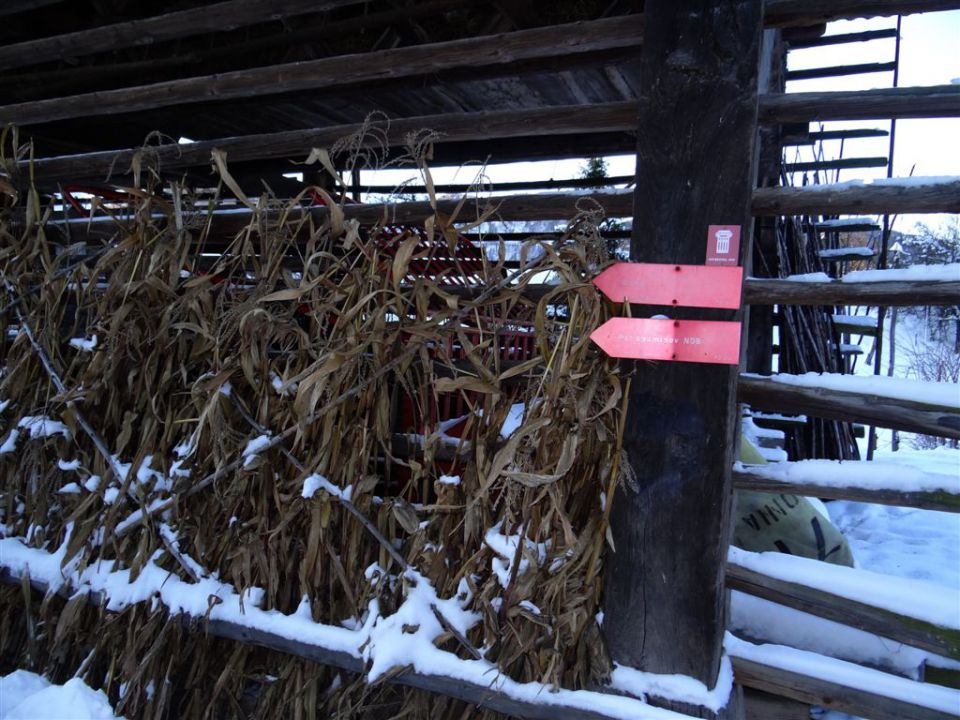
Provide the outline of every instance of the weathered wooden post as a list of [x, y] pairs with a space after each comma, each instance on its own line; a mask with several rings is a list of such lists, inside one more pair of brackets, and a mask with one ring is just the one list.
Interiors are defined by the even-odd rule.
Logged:
[[[723, 579], [730, 527], [731, 465], [734, 459], [736, 366], [663, 362], [640, 365], [633, 381], [625, 437], [626, 450], [637, 479], [636, 487], [622, 487], [614, 501], [611, 522], [616, 551], [609, 554], [605, 575], [605, 628], [613, 661], [655, 673], [682, 673], [714, 687], [720, 666], [727, 605]], [[638, 160], [631, 253], [634, 262], [705, 264], [709, 225], [740, 226], [739, 263], [749, 256], [752, 227], [750, 200], [755, 178], [755, 145], [762, 22], [762, 0], [647, 0], [641, 66], [642, 88], [639, 113]], [[673, 318], [732, 320], [735, 312], [637, 307], [634, 315], [666, 313]], [[676, 704], [663, 703], [688, 713], [714, 718], [709, 711]]]

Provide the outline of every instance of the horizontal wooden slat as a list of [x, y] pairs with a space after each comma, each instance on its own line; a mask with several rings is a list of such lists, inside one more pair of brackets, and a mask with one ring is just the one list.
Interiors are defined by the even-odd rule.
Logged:
[[905, 118], [960, 117], [960, 85], [940, 85], [927, 87], [902, 87], [857, 91], [805, 92], [763, 95], [760, 100], [759, 121], [767, 123], [791, 123], [817, 121], [858, 120]]
[[[954, 628], [944, 628], [911, 615], [906, 607], [903, 613], [898, 613], [816, 588], [766, 575], [731, 561], [727, 566], [726, 581], [728, 587], [764, 599], [937, 654], [955, 658], [960, 656], [960, 631]], [[793, 561], [802, 560], [809, 564], [813, 573], [820, 560], [792, 557]], [[857, 576], [859, 569], [831, 567], [835, 570], [847, 571], [850, 576]], [[898, 579], [890, 576], [889, 583], [894, 586]]]
[[214, 100], [223, 100], [309, 90], [314, 91], [352, 88], [367, 83], [396, 81], [458, 68], [469, 68], [473, 74], [484, 68], [514, 69], [518, 62], [561, 57], [568, 66], [580, 55], [620, 49], [636, 51], [641, 43], [642, 15], [590, 21], [357, 54], [180, 79], [145, 85], [4, 106], [0, 107], [0, 124], [28, 125], [78, 117], [107, 115]]
[[849, 129], [811, 132], [805, 131], [800, 138], [797, 133], [791, 133], [789, 137], [785, 137], [784, 142], [785, 146], [807, 145], [826, 141], [885, 137], [889, 136], [889, 131], [883, 129], [851, 128]]
[[821, 305], [914, 306], [960, 304], [960, 278], [956, 281], [909, 281], [853, 282], [834, 281], [812, 282], [778, 279], [748, 278], [745, 283], [745, 303], [755, 305], [791, 304], [796, 305]]
[[911, 432], [960, 439], [960, 413], [948, 406], [938, 407], [920, 402], [868, 393], [847, 392], [823, 388], [794, 386], [765, 377], [741, 375], [738, 384], [738, 399], [757, 409], [789, 413], [802, 413], [829, 419], [869, 424]]
[[64, 2], [64, 0], [4, 0], [0, 5], [0, 16], [11, 15], [52, 5]]
[[888, 163], [888, 157], [849, 157], [834, 159], [803, 162], [785, 163], [784, 172], [799, 172], [820, 171], [842, 169], [856, 169], [886, 167]]
[[788, 41], [790, 49], [801, 49], [841, 44], [847, 44], [892, 38], [897, 36], [897, 28], [886, 28], [886, 29], [828, 35], [815, 38], [804, 38], [792, 39]]
[[213, 32], [222, 32], [279, 19], [310, 13], [319, 13], [347, 6], [362, 4], [363, 0], [227, 0], [221, 2], [155, 16], [95, 27], [64, 34], [0, 46], [0, 70], [76, 57], [128, 47], [140, 46], [162, 41]]
[[[537, 720], [612, 720], [623, 716], [588, 710], [563, 702], [539, 702], [513, 697], [510, 692], [495, 686], [497, 679], [495, 674], [482, 684], [459, 679], [419, 672], [411, 667], [385, 676], [384, 681], [463, 700], [483, 708], [515, 716]], [[364, 660], [349, 653], [301, 641], [247, 625], [216, 619], [203, 620], [198, 624], [194, 618], [184, 615], [184, 623], [188, 630], [241, 643], [265, 648], [320, 664], [332, 666], [357, 674], [363, 674], [366, 667]], [[649, 714], [645, 711], [646, 705], [639, 700], [635, 702], [636, 719], [665, 720], [664, 711], [652, 707]], [[23, 580], [7, 569], [0, 567], [0, 583], [20, 586]], [[105, 595], [95, 592], [87, 592], [86, 598], [93, 606], [104, 607]], [[29, 578], [32, 589], [44, 595], [49, 589], [45, 583]], [[66, 585], [57, 593], [68, 599], [74, 590]], [[670, 717], [679, 720], [693, 720], [679, 713], [669, 713]]]
[[752, 206], [755, 216], [766, 216], [813, 214], [889, 214], [912, 213], [960, 213], [960, 180], [927, 185], [908, 184], [834, 185], [816, 185], [797, 187], [759, 188], [754, 193]]
[[[943, 491], [907, 491], [889, 488], [868, 487], [858, 486], [856, 482], [865, 475], [869, 480], [871, 462], [840, 462], [834, 472], [832, 483], [816, 482], [811, 478], [787, 481], [783, 479], [781, 463], [770, 466], [747, 466], [733, 470], [733, 481], [736, 488], [759, 492], [778, 493], [789, 493], [805, 496], [928, 509], [941, 511], [960, 512], [960, 494]], [[845, 480], [850, 484], [840, 486], [836, 484]]]
[[766, 0], [764, 19], [767, 27], [803, 27], [842, 19], [902, 15], [960, 8], [960, 3], [955, 0]]
[[811, 79], [847, 76], [852, 75], [885, 72], [891, 72], [897, 68], [897, 62], [884, 62], [880, 63], [868, 63], [821, 67], [787, 71], [786, 76], [786, 81], [795, 81]]
[[[736, 682], [744, 686], [809, 704], [876, 720], [955, 720], [956, 715], [918, 706], [898, 699], [848, 686], [841, 683], [812, 675], [795, 672], [762, 664], [733, 655], [732, 659]], [[882, 673], [878, 678], [878, 683], [882, 683]], [[883, 685], [878, 684], [877, 691], [882, 690]]]
[[[636, 104], [631, 101], [601, 105], [562, 106], [524, 110], [452, 113], [391, 120], [387, 123], [352, 124], [224, 138], [187, 144], [172, 144], [149, 148], [150, 160], [163, 170], [209, 165], [213, 149], [224, 151], [229, 162], [288, 157], [303, 158], [315, 147], [330, 147], [333, 143], [371, 127], [386, 134], [366, 132], [361, 143], [368, 146], [377, 144], [383, 139], [391, 145], [404, 145], [409, 134], [429, 130], [438, 133], [436, 143], [442, 143], [598, 132], [636, 131]], [[37, 179], [89, 178], [126, 173], [133, 158], [142, 148], [131, 148], [123, 150], [99, 152], [39, 159], [33, 162], [33, 176]], [[28, 170], [28, 163], [24, 162], [19, 166], [24, 173]]]

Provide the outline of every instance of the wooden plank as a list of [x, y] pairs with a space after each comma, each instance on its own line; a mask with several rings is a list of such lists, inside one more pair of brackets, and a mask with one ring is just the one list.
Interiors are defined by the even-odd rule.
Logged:
[[561, 58], [569, 67], [579, 57], [603, 51], [638, 47], [641, 41], [642, 16], [628, 16], [583, 22], [364, 53], [353, 54], [235, 71], [19, 104], [0, 107], [0, 125], [11, 124], [28, 125], [78, 117], [109, 115], [198, 102], [260, 96], [299, 91], [316, 91], [351, 88], [378, 81], [390, 83], [458, 68], [469, 68], [473, 74], [482, 68], [497, 68], [506, 72], [514, 69], [523, 61]]
[[813, 38], [801, 38], [791, 39], [787, 41], [790, 49], [801, 49], [842, 44], [847, 44], [892, 38], [897, 36], [897, 28], [887, 28], [883, 29], [851, 33], [845, 33]]
[[203, 34], [221, 32], [296, 16], [324, 12], [350, 6], [364, 4], [366, 0], [226, 0], [216, 3], [134, 20], [89, 28], [69, 33], [31, 40], [0, 47], [0, 70], [60, 60]]
[[[898, 613], [815, 588], [769, 576], [730, 561], [727, 567], [726, 579], [728, 587], [761, 598], [921, 649], [952, 658], [960, 657], [960, 630], [939, 626], [906, 613]], [[852, 568], [842, 568], [853, 576], [862, 571]], [[820, 561], [803, 558], [813, 567]], [[890, 584], [895, 586], [897, 579], [891, 576]]]
[[749, 689], [744, 692], [746, 720], [810, 720], [810, 706], [804, 703], [755, 690]]
[[944, 491], [936, 492], [903, 491], [890, 489], [863, 488], [852, 485], [842, 487], [810, 482], [789, 482], [777, 479], [774, 472], [765, 472], [762, 465], [733, 471], [733, 483], [736, 488], [760, 492], [775, 493], [790, 493], [803, 496], [854, 501], [887, 505], [919, 508], [950, 512], [960, 512], [960, 495]]
[[960, 278], [956, 281], [910, 281], [848, 282], [838, 281], [808, 282], [782, 279], [749, 278], [745, 284], [745, 303], [755, 305], [777, 305], [781, 304], [804, 305], [924, 306], [929, 305], [951, 305], [960, 304]]
[[[483, 708], [513, 716], [541, 720], [616, 720], [623, 716], [588, 710], [561, 702], [540, 702], [514, 698], [510, 692], [494, 687], [497, 675], [491, 675], [489, 682], [479, 683], [419, 672], [409, 667], [395, 674], [387, 673], [384, 682], [415, 688], [465, 701]], [[216, 637], [265, 648], [320, 664], [333, 666], [357, 674], [363, 674], [367, 665], [362, 659], [345, 652], [301, 641], [245, 625], [222, 620], [199, 620], [183, 615], [183, 623], [189, 629]], [[637, 720], [662, 720], [663, 712], [652, 707], [649, 714], [643, 711], [643, 704], [637, 701]], [[0, 583], [21, 586], [21, 578], [4, 568], [0, 568]], [[96, 607], [104, 607], [105, 595], [88, 591], [87, 600]], [[31, 578], [30, 583], [34, 590], [46, 596], [48, 588], [46, 584]], [[74, 589], [65, 585], [56, 593], [66, 599], [73, 595]], [[684, 720], [685, 715], [675, 714], [676, 720]]]
[[886, 88], [860, 91], [810, 92], [765, 95], [761, 99], [759, 121], [765, 123], [790, 123], [820, 121], [955, 117], [960, 116], [960, 86], [951, 85]]
[[[768, 666], [735, 655], [732, 659], [736, 681], [747, 687], [829, 709], [879, 720], [957, 720], [955, 715], [920, 706], [873, 692], [869, 692], [817, 677]], [[878, 684], [877, 690], [882, 690], [883, 686]], [[877, 680], [882, 683], [882, 676]]]
[[65, 0], [5, 0], [0, 6], [0, 16], [6, 16], [29, 11], [60, 3]]
[[897, 68], [897, 62], [882, 62], [878, 63], [851, 64], [835, 66], [820, 67], [788, 71], [786, 75], [786, 81], [792, 81], [834, 77], [885, 72], [891, 72]]
[[838, 215], [844, 214], [956, 213], [960, 213], [960, 179], [928, 185], [873, 184], [869, 185], [815, 185], [800, 187], [759, 188], [754, 193], [752, 206], [755, 216], [818, 214]]
[[956, 0], [765, 0], [765, 24], [769, 27], [803, 27], [842, 19], [913, 14], [960, 8], [960, 3]]
[[870, 394], [793, 386], [777, 382], [769, 378], [740, 375], [737, 393], [739, 400], [757, 409], [789, 413], [801, 413], [829, 419], [870, 424], [911, 432], [960, 439], [960, 414], [950, 407], [937, 407], [919, 402]]
[[[657, 673], [680, 673], [714, 686], [722, 650], [722, 635], [726, 625], [724, 575], [729, 518], [730, 474], [734, 429], [734, 366], [663, 363], [642, 366], [644, 381], [631, 384], [628, 416], [624, 421], [624, 446], [637, 482], [618, 486], [611, 504], [610, 524], [615, 551], [608, 552], [605, 571], [605, 629], [613, 661]], [[711, 224], [743, 226], [740, 258], [749, 257], [752, 229], [748, 208], [756, 171], [754, 156], [758, 78], [762, 28], [759, 2], [706, 3], [701, 0], [655, 0], [645, 3], [647, 33], [641, 59], [642, 94], [639, 117], [638, 154], [631, 260], [637, 262], [703, 264]], [[733, 320], [737, 311], [713, 311], [716, 319]]]
[[839, 130], [809, 132], [807, 123], [800, 123], [804, 129], [801, 136], [797, 133], [792, 133], [785, 139], [784, 146], [810, 145], [815, 143], [836, 140], [859, 139], [865, 138], [884, 137], [889, 136], [889, 130], [882, 129], [854, 128]]
[[[496, 192], [553, 189], [599, 188], [634, 183], [635, 177], [631, 175], [600, 178], [578, 178], [486, 183], [479, 189], [485, 192], [490, 191]], [[399, 188], [395, 185], [361, 186], [364, 193], [389, 194], [399, 192], [405, 194], [428, 194], [424, 185], [408, 184]], [[477, 191], [478, 187], [474, 184], [434, 184], [434, 191], [439, 194], [460, 194]]]
[[783, 168], [787, 172], [799, 172], [820, 171], [840, 169], [855, 169], [884, 167], [888, 166], [888, 157], [849, 157], [835, 159], [804, 162], [786, 163]]
[[[384, 131], [386, 142], [392, 145], [402, 145], [410, 133], [431, 130], [439, 134], [434, 143], [440, 144], [522, 137], [565, 135], [587, 132], [618, 132], [635, 130], [636, 102], [622, 102], [602, 105], [561, 106], [523, 110], [450, 113], [389, 120], [388, 124], [373, 122], [372, 128]], [[359, 123], [316, 128], [222, 138], [188, 144], [171, 144], [150, 148], [150, 159], [162, 170], [210, 165], [214, 148], [225, 152], [230, 163], [267, 158], [304, 157], [315, 147], [329, 147], [337, 141], [357, 133], [366, 126]], [[37, 180], [107, 176], [126, 173], [132, 160], [141, 147], [38, 159], [33, 162], [33, 175]], [[363, 136], [362, 145], [371, 146], [381, 142], [381, 133], [368, 133]], [[25, 173], [30, 167], [25, 160], [17, 166]]]

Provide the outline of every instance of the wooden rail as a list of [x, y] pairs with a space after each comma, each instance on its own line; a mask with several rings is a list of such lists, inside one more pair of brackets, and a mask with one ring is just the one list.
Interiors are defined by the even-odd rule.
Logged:
[[[773, 667], [733, 655], [732, 659], [736, 681], [744, 686], [805, 703], [876, 720], [956, 720], [956, 715], [921, 706], [874, 692], [864, 690], [816, 676]], [[878, 674], [877, 690], [883, 689], [883, 674]]]
[[823, 388], [794, 386], [778, 382], [772, 378], [741, 375], [738, 384], [738, 399], [756, 409], [790, 413], [803, 413], [829, 419], [858, 422], [910, 432], [960, 439], [960, 415], [955, 408], [934, 406], [920, 402], [866, 393], [846, 392]]
[[842, 485], [820, 482], [813, 478], [793, 480], [784, 479], [783, 468], [775, 464], [771, 466], [747, 466], [735, 468], [733, 472], [734, 486], [739, 489], [777, 494], [788, 493], [805, 496], [926, 509], [951, 512], [960, 512], [960, 493], [943, 490], [914, 491], [891, 488], [860, 486], [856, 485], [857, 473], [870, 477], [870, 463], [859, 463], [853, 461], [839, 464], [833, 471], [834, 479], [848, 480], [848, 484]]
[[769, 94], [761, 97], [759, 121], [763, 123], [793, 123], [835, 120], [860, 120], [947, 117], [960, 117], [960, 85], [941, 85], [926, 87], [904, 87], [857, 91], [811, 92], [779, 94]]
[[769, 27], [799, 27], [815, 25], [836, 20], [883, 16], [902, 15], [960, 8], [960, 2], [953, 0], [766, 0], [764, 14], [765, 24]]
[[748, 278], [744, 285], [744, 300], [746, 304], [757, 305], [825, 305], [904, 306], [949, 305], [960, 304], [960, 277], [955, 281], [908, 281], [852, 282], [834, 281], [810, 282], [782, 279]]
[[[111, 173], [124, 175], [137, 152], [148, 154], [163, 170], [209, 165], [213, 149], [224, 151], [231, 162], [306, 155], [314, 147], [328, 147], [338, 140], [363, 130], [364, 125], [357, 123], [317, 128], [221, 138], [184, 145], [172, 144], [148, 148], [133, 148], [44, 158], [33, 161], [35, 179], [102, 178]], [[634, 132], [636, 128], [636, 102], [627, 102], [597, 105], [557, 106], [527, 110], [494, 111], [475, 113], [452, 113], [390, 120], [386, 141], [392, 145], [402, 145], [410, 132], [432, 130], [439, 134], [438, 143], [590, 133]], [[791, 114], [807, 122], [825, 114], [835, 114], [838, 106], [862, 109], [861, 104], [874, 108], [874, 117], [906, 117], [900, 111], [905, 108], [924, 117], [960, 115], [960, 86], [941, 86], [932, 88], [898, 88], [889, 90], [761, 96], [761, 110], [772, 121], [782, 121]], [[25, 121], [18, 108], [31, 113], [31, 117], [47, 117], [33, 106], [45, 102], [53, 107], [89, 96], [70, 98], [0, 107], [0, 123]], [[887, 131], [860, 129], [809, 134], [811, 140], [839, 137], [872, 137]], [[18, 165], [22, 172], [27, 172], [28, 164], [25, 160]], [[895, 97], [880, 96], [876, 93], [893, 93]], [[154, 86], [133, 89], [140, 92]], [[402, 66], [394, 72], [405, 72]]]
[[808, 214], [887, 214], [944, 212], [951, 213], [960, 213], [960, 180], [927, 185], [872, 184], [868, 185], [817, 185], [801, 187], [758, 188], [754, 193], [752, 207], [756, 216], [784, 216]]
[[[587, 709], [581, 704], [531, 701], [512, 696], [509, 691], [499, 686], [497, 673], [490, 673], [489, 680], [482, 684], [461, 679], [418, 672], [411, 667], [385, 677], [385, 682], [419, 689], [462, 700], [485, 709], [534, 720], [619, 720], [622, 715]], [[366, 671], [364, 660], [349, 653], [294, 639], [261, 629], [219, 619], [203, 620], [184, 615], [183, 622], [189, 628], [201, 631], [208, 635], [249, 645], [253, 645], [320, 664], [332, 666], [361, 675]], [[636, 720], [693, 720], [689, 716], [678, 713], [668, 713], [637, 700], [634, 708]], [[22, 586], [23, 578], [0, 566], [0, 583]], [[89, 603], [97, 607], [105, 607], [106, 596], [101, 593], [87, 591], [86, 596]], [[46, 597], [50, 588], [44, 583], [29, 577], [31, 588]], [[77, 589], [65, 585], [56, 593], [65, 599], [72, 597]], [[548, 699], [551, 694], [548, 686], [537, 686], [543, 688], [542, 692]], [[591, 692], [600, 703], [604, 697], [600, 694]]]
[[[146, 148], [132, 148], [38, 159], [33, 162], [33, 175], [36, 179], [93, 178], [127, 174], [133, 157], [140, 151], [162, 170], [210, 165], [212, 150], [218, 149], [226, 153], [229, 162], [288, 157], [305, 156], [313, 147], [329, 147], [339, 140], [356, 134], [364, 129], [364, 124], [356, 123], [317, 128], [222, 138], [188, 144], [172, 144]], [[438, 134], [436, 143], [443, 143], [524, 137], [578, 134], [589, 131], [601, 133], [636, 130], [636, 105], [633, 101], [600, 105], [559, 106], [526, 110], [451, 113], [390, 120], [389, 123], [374, 123], [373, 128], [385, 131], [387, 143], [402, 146], [409, 134], [429, 130]], [[372, 145], [381, 141], [367, 132], [365, 144]], [[28, 172], [29, 164], [23, 161], [19, 166], [21, 172]]]
[[0, 46], [0, 69], [39, 64], [54, 60], [76, 57], [128, 47], [140, 46], [172, 39], [216, 32], [223, 32], [260, 23], [311, 13], [320, 13], [352, 5], [362, 4], [363, 0], [226, 0], [221, 2], [140, 19], [95, 27], [68, 33]]
[[[906, 613], [899, 613], [816, 588], [770, 576], [731, 562], [727, 565], [726, 584], [730, 588], [836, 622], [937, 654], [953, 658], [960, 658], [960, 630], [942, 627]], [[803, 560], [811, 565], [811, 573], [821, 561], [794, 557], [791, 560]], [[833, 569], [843, 570], [854, 576], [862, 571], [834, 566]], [[898, 580], [892, 576], [888, 581], [894, 585]]]
[[353, 88], [366, 83], [390, 82], [467, 67], [475, 74], [485, 68], [494, 68], [513, 73], [521, 62], [561, 58], [568, 67], [584, 55], [613, 50], [636, 52], [641, 42], [642, 16], [629, 16], [566, 24], [373, 52], [339, 56], [167, 81], [152, 84], [35, 101], [0, 107], [0, 124], [28, 125], [85, 116], [98, 116], [138, 111], [204, 101], [223, 100], [308, 90], [313, 91]]

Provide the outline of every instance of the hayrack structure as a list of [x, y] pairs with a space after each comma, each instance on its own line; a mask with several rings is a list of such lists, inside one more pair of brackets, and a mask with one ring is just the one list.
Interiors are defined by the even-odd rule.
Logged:
[[[960, 399], [953, 385], [935, 399], [877, 378], [848, 378], [855, 335], [881, 335], [886, 306], [960, 304], [960, 278], [843, 277], [844, 262], [886, 262], [892, 214], [960, 212], [960, 178], [791, 185], [794, 174], [891, 165], [891, 157], [785, 163], [784, 148], [890, 130], [818, 130], [819, 121], [960, 117], [960, 85], [788, 94], [787, 80], [877, 71], [850, 66], [791, 76], [785, 60], [791, 49], [900, 37], [898, 30], [824, 36], [827, 21], [960, 8], [951, 0], [557, 0], [239, 0], [162, 2], [7, 0], [0, 8], [0, 320], [0, 673], [27, 667], [58, 681], [81, 676], [128, 718], [651, 718], [801, 718], [813, 704], [877, 719], [946, 720], [960, 712], [947, 661], [960, 658], [960, 625], [904, 582], [874, 601], [855, 591], [871, 574], [799, 556], [783, 567], [766, 554], [732, 547], [735, 491], [845, 499], [960, 512], [960, 483], [876, 478], [853, 438], [877, 426], [960, 440]], [[816, 616], [826, 634], [837, 624], [884, 639], [877, 656], [828, 656], [730, 627], [730, 589]], [[689, 266], [738, 268], [733, 304], [697, 302], [603, 295], [595, 284], [622, 240], [633, 263], [683, 274]], [[431, 167], [636, 154], [635, 176], [436, 184]], [[743, 416], [788, 449], [796, 462], [738, 463]], [[650, 356], [652, 343], [710, 344], [675, 328], [736, 327], [732, 361], [717, 361], [711, 347]], [[673, 328], [625, 332], [618, 341], [644, 347], [613, 358], [592, 339], [611, 320], [642, 320]], [[413, 168], [421, 181], [399, 187], [363, 184], [367, 171]], [[848, 249], [840, 234], [878, 231], [879, 253]], [[799, 460], [840, 460], [828, 481]], [[845, 313], [846, 306], [880, 306], [879, 321]], [[546, 233], [496, 224], [554, 220]]]

